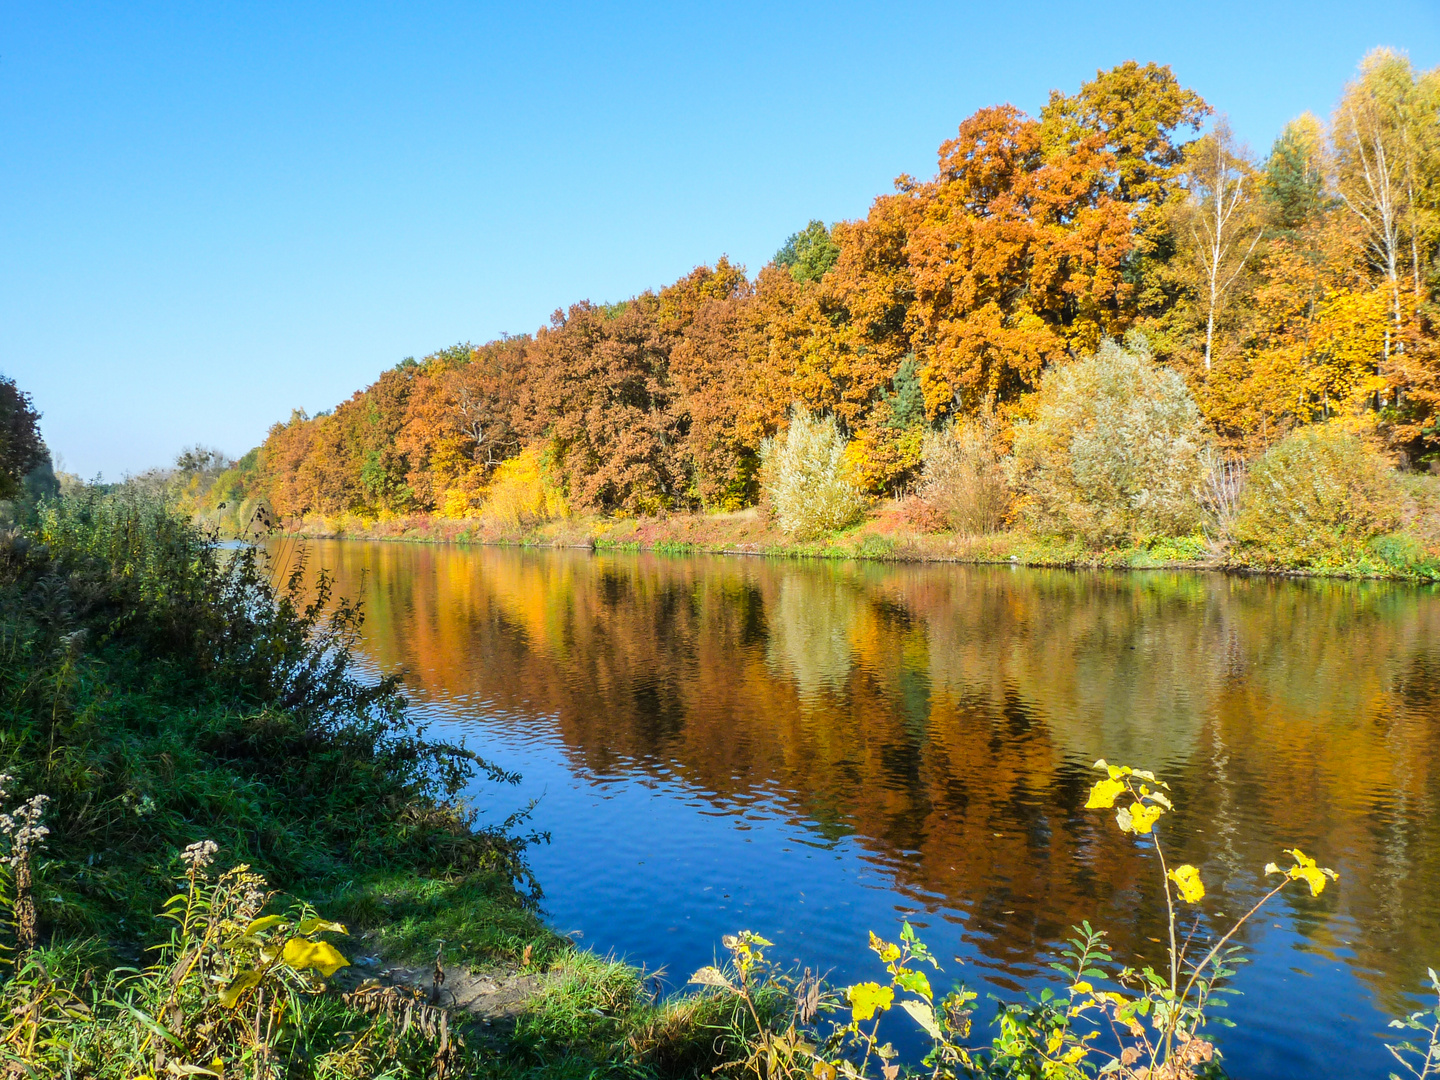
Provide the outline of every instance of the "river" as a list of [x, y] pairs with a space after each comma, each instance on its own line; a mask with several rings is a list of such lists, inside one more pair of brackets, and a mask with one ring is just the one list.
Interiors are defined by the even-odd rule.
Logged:
[[1229, 1015], [1240, 1026], [1217, 1034], [1232, 1075], [1255, 1080], [1336, 1074], [1383, 1077], [1391, 1064], [1382, 1042], [1388, 1017], [1416, 1006], [1426, 967], [1440, 964], [1440, 592], [1406, 585], [1154, 572], [1116, 573], [473, 548], [342, 541], [310, 544], [310, 559], [336, 573], [339, 592], [365, 602], [364, 663], [403, 672], [418, 712], [435, 730], [525, 777], [519, 788], [477, 788], [472, 798], [492, 821], [535, 797], [534, 826], [552, 835], [531, 857], [550, 923], [592, 948], [665, 970], [672, 987], [717, 954], [720, 936], [747, 927], [774, 940], [777, 956], [848, 981], [882, 974], [865, 941], [869, 929], [892, 938], [907, 917], [942, 960], [941, 984], [964, 979], [985, 995], [1042, 985], [1054, 945], [1081, 919], [1106, 929], [1118, 959], [1161, 966], [1165, 911], [1153, 849], [1119, 833], [1106, 814], [1082, 809], [1097, 757], [1154, 770], [1169, 781], [1178, 811], [1162, 827], [1170, 858], [1199, 865], [1210, 892], [1201, 908], [1212, 921], [1244, 909], [1263, 889], [1262, 866], [1296, 844], [1342, 875], [1319, 899], [1297, 887], [1251, 925]]

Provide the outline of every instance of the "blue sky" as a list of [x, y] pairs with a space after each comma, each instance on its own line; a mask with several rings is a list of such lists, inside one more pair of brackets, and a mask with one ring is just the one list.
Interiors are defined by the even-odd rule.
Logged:
[[1382, 44], [1407, 50], [1419, 67], [1440, 65], [1440, 5], [1434, 1], [1145, 3], [565, 5], [545, 4], [24, 4], [0, 1], [0, 370], [34, 394], [47, 440], [72, 472], [111, 477], [165, 463], [194, 441], [241, 454], [293, 408], [328, 409], [398, 360], [459, 342], [536, 329], [563, 303], [624, 298], [726, 253], [755, 271], [809, 218], [854, 218], [902, 172], [931, 176], [936, 148], [974, 108], [1005, 100], [1034, 113], [1049, 95], [1128, 58], [1168, 63], [1259, 151], [1302, 109], [1327, 114], [1365, 51]]

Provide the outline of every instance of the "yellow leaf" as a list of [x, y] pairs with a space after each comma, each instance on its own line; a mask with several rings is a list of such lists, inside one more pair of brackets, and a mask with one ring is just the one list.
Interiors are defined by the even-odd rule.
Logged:
[[[1305, 855], [1301, 849], [1284, 849], [1295, 859], [1296, 865], [1284, 871], [1291, 880], [1303, 880], [1308, 884], [1312, 896], [1318, 896], [1324, 889], [1328, 880], [1338, 880], [1338, 873], [1328, 868], [1319, 867], [1314, 859]], [[1279, 868], [1271, 864], [1266, 866], [1266, 873], [1279, 872]]]
[[1292, 876], [1305, 881], [1309, 886], [1312, 896], [1317, 896], [1322, 892], [1326, 884], [1325, 874], [1321, 870], [1311, 867], [1298, 867], [1292, 872]]
[[1184, 864], [1169, 872], [1167, 876], [1175, 883], [1183, 900], [1188, 903], [1198, 903], [1205, 895], [1205, 889], [1197, 868], [1192, 865]]
[[1294, 849], [1285, 849], [1286, 853], [1291, 854], [1300, 868], [1316, 868], [1316, 864], [1315, 860], [1305, 855], [1301, 849], [1296, 848]]
[[897, 945], [883, 941], [871, 931], [870, 936], [870, 948], [878, 954], [882, 962], [889, 963], [899, 958], [901, 951]]
[[1162, 807], [1154, 806], [1146, 806], [1137, 802], [1129, 808], [1130, 817], [1133, 831], [1138, 834], [1149, 834], [1153, 825], [1163, 813]]
[[297, 971], [312, 969], [319, 971], [324, 977], [330, 977], [340, 968], [348, 965], [348, 961], [331, 945], [325, 941], [314, 942], [296, 937], [287, 942], [281, 955], [281, 961]]
[[343, 924], [316, 917], [309, 917], [301, 921], [296, 929], [299, 934], [308, 936], [321, 931], [332, 932], [348, 936], [348, 930]]
[[1093, 986], [1087, 981], [1081, 980], [1071, 987], [1071, 993], [1080, 993], [1084, 994], [1092, 992]]
[[888, 1011], [894, 1000], [893, 988], [883, 987], [873, 982], [854, 984], [847, 989], [847, 995], [852, 1007], [852, 1014], [855, 1021], [864, 1021], [873, 1018], [877, 1010]]
[[246, 969], [237, 974], [230, 983], [218, 996], [220, 1002], [224, 1008], [234, 1008], [245, 991], [259, 983], [262, 977], [260, 972], [250, 969]]
[[1084, 809], [1112, 808], [1117, 797], [1125, 791], [1125, 784], [1115, 779], [1106, 779], [1098, 782], [1093, 786]]

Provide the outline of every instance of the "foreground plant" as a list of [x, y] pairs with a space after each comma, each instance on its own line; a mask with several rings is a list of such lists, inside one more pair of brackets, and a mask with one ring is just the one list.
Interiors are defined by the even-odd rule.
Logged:
[[448, 1015], [417, 1000], [413, 992], [367, 985], [343, 997], [332, 992], [329, 980], [349, 963], [326, 936], [347, 936], [347, 929], [298, 904], [283, 913], [265, 913], [275, 899], [264, 878], [242, 863], [212, 877], [216, 845], [206, 840], [184, 849], [182, 886], [159, 915], [171, 924], [169, 939], [155, 948], [155, 961], [143, 970], [117, 968], [83, 1000], [83, 987], [67, 986], [54, 970], [54, 956], [37, 949], [0, 987], [0, 1006], [8, 1020], [0, 1031], [0, 1061], [14, 1076], [68, 1074], [157, 1080], [161, 1077], [375, 1076], [443, 1076], [453, 1069], [463, 1045], [449, 1030]]
[[[1050, 967], [1064, 977], [1064, 990], [1046, 988], [1018, 1002], [1000, 1002], [990, 1043], [972, 1043], [975, 992], [959, 984], [938, 1001], [926, 969], [939, 972], [940, 964], [906, 922], [896, 943], [870, 934], [870, 947], [884, 966], [889, 980], [856, 983], [840, 991], [850, 1016], [822, 1037], [802, 1023], [758, 1038], [749, 1066], [757, 1075], [867, 1078], [875, 1061], [883, 1080], [895, 1080], [901, 1069], [896, 1048], [881, 1035], [883, 1017], [898, 1008], [923, 1030], [933, 1043], [922, 1064], [933, 1078], [981, 1077], [1067, 1080], [1103, 1076], [1124, 1080], [1190, 1080], [1219, 1073], [1217, 1049], [1204, 1034], [1212, 1010], [1224, 1004], [1223, 995], [1238, 993], [1226, 985], [1242, 960], [1232, 939], [1270, 900], [1294, 883], [1303, 883], [1314, 897], [1339, 876], [1297, 848], [1286, 849], [1287, 864], [1268, 863], [1264, 875], [1277, 879], [1246, 912], [1204, 946], [1198, 912], [1181, 938], [1181, 913], [1207, 895], [1200, 869], [1190, 864], [1169, 865], [1157, 826], [1174, 808], [1167, 785], [1150, 772], [1098, 761], [1095, 766], [1106, 774], [1091, 789], [1085, 809], [1113, 810], [1120, 832], [1149, 842], [1156, 852], [1168, 916], [1167, 963], [1164, 969], [1117, 967], [1102, 933], [1083, 922]], [[1415, 1076], [1425, 1078], [1440, 1070], [1440, 1009], [1437, 1005], [1429, 1054]], [[748, 989], [700, 973], [695, 981], [743, 996]], [[733, 939], [732, 954], [768, 943], [748, 932]], [[834, 999], [817, 993], [816, 1001], [834, 1007]], [[1405, 1025], [1424, 1028], [1417, 1013]], [[1422, 1053], [1405, 1043], [1405, 1052]]]
[[[1409, 1076], [1421, 1080], [1440, 1075], [1440, 975], [1432, 967], [1426, 972], [1436, 996], [1436, 1003], [1432, 1008], [1414, 1012], [1403, 1018], [1392, 1020], [1389, 1026], [1404, 1031], [1420, 1032], [1425, 1040], [1424, 1045], [1417, 1045], [1413, 1036], [1394, 1044], [1387, 1044], [1388, 1050]], [[1391, 1072], [1389, 1080], [1403, 1080], [1398, 1074]]]

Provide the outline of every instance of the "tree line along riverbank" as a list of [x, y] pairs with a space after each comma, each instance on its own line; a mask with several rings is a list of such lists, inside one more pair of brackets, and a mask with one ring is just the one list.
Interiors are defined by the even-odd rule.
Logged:
[[860, 219], [799, 229], [755, 275], [721, 258], [664, 287], [615, 303], [573, 303], [535, 332], [403, 360], [349, 399], [313, 416], [297, 411], [237, 462], [203, 449], [184, 454], [169, 477], [200, 509], [241, 529], [259, 507], [280, 521], [431, 519], [478, 522], [508, 535], [567, 516], [608, 519], [765, 509], [791, 544], [850, 529], [876, 502], [911, 495], [913, 532], [973, 536], [1011, 530], [1104, 552], [1205, 535], [1229, 564], [1320, 572], [1415, 566], [1440, 556], [1431, 496], [1416, 489], [1440, 451], [1440, 339], [1437, 335], [1440, 151], [1433, 124], [1440, 73], [1416, 70], [1403, 55], [1380, 49], [1364, 59], [1330, 118], [1297, 117], [1262, 156], [1244, 151], [1205, 102], [1162, 65], [1126, 62], [1050, 99], [1037, 118], [1003, 105], [976, 111], [939, 150], [932, 179], [903, 178]]

